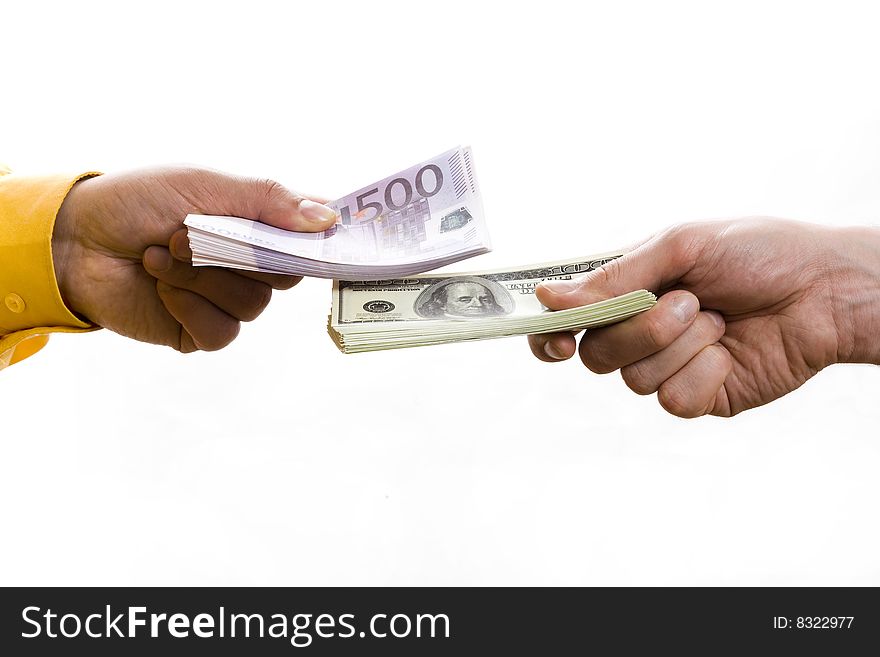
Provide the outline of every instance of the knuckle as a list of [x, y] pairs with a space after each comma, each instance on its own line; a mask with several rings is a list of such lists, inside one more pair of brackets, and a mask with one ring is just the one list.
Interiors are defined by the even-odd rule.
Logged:
[[728, 374], [732, 367], [733, 363], [730, 354], [726, 348], [719, 344], [712, 344], [703, 349], [704, 357], [708, 359], [712, 368], [724, 373], [724, 378]]
[[201, 272], [200, 269], [190, 264], [179, 261], [175, 261], [170, 273], [176, 282], [183, 285], [191, 285], [196, 283], [200, 277]]
[[259, 183], [265, 191], [266, 195], [270, 197], [277, 194], [281, 191], [282, 187], [278, 182], [273, 179], [269, 178], [259, 178]]
[[263, 190], [267, 203], [285, 196], [287, 192], [283, 185], [271, 178], [262, 178], [258, 180], [258, 186]]
[[669, 226], [664, 230], [660, 232], [657, 238], [670, 243], [676, 243], [685, 235], [686, 235], [689, 229], [689, 224], [685, 223], [677, 223]]
[[657, 391], [657, 386], [647, 372], [645, 372], [645, 364], [638, 362], [627, 366], [621, 369], [621, 375], [626, 385], [634, 392], [640, 395], [646, 395], [651, 394]]
[[678, 387], [673, 385], [663, 385], [659, 388], [658, 395], [658, 401], [663, 408], [669, 413], [678, 417], [687, 418], [696, 417], [699, 413], [699, 409], [694, 409], [692, 402], [685, 391]]
[[704, 232], [698, 228], [699, 224], [685, 223], [680, 223], [669, 227], [659, 235], [658, 239], [664, 243], [664, 247], [673, 259], [679, 262], [692, 263], [696, 260], [697, 255], [703, 246]]
[[263, 178], [260, 183], [265, 191], [265, 197], [267, 202], [282, 201], [286, 204], [290, 204], [296, 207], [304, 200], [304, 197], [297, 193], [290, 190], [280, 183], [273, 179]]
[[240, 329], [240, 322], [233, 320], [218, 322], [210, 333], [199, 337], [198, 341], [198, 346], [205, 351], [216, 351], [225, 347], [229, 344], [238, 336]]
[[164, 283], [171, 287], [185, 287], [189, 286], [199, 279], [199, 272], [197, 268], [190, 264], [177, 259], [172, 259], [170, 268], [165, 271], [155, 275], [159, 281]]
[[590, 299], [589, 303], [597, 302], [608, 298], [613, 295], [607, 291], [613, 289], [615, 281], [620, 278], [620, 259], [615, 259], [606, 263], [597, 269], [590, 272], [577, 283], [576, 291], [580, 293], [582, 297]]
[[591, 286], [597, 286], [601, 288], [606, 287], [609, 282], [614, 279], [614, 272], [619, 271], [619, 264], [617, 258], [603, 265], [597, 269], [589, 273], [587, 277], [581, 279], [578, 284], [578, 288], [583, 288], [587, 280]]
[[253, 288], [248, 305], [240, 319], [243, 321], [253, 321], [263, 312], [270, 302], [272, 297], [272, 288], [264, 284], [259, 284]]
[[666, 347], [674, 340], [675, 336], [669, 322], [661, 314], [648, 312], [643, 315], [643, 329], [642, 334], [645, 347], [652, 351]]
[[691, 228], [690, 224], [684, 223], [678, 223], [670, 226], [659, 235], [658, 239], [666, 243], [666, 246], [679, 249], [685, 246], [690, 240]]

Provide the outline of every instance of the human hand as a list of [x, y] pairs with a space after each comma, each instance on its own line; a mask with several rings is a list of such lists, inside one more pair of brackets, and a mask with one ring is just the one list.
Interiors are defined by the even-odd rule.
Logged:
[[[681, 417], [708, 415], [730, 416], [774, 400], [794, 390], [826, 366], [841, 362], [880, 363], [880, 231], [872, 228], [834, 228], [774, 219], [745, 220], [688, 224], [669, 229], [574, 284], [559, 280], [542, 284], [536, 290], [540, 302], [554, 310], [580, 306], [642, 288], [657, 292], [659, 299], [655, 308], [615, 325], [585, 332], [578, 349], [583, 363], [595, 373], [608, 373], [619, 369], [627, 386], [641, 395], [658, 392], [658, 401], [668, 412]], [[528, 336], [533, 355], [547, 362], [567, 360], [577, 347], [573, 333]]]
[[62, 297], [69, 308], [86, 320], [136, 340], [170, 346], [182, 352], [221, 349], [238, 335], [241, 321], [253, 320], [268, 304], [273, 289], [287, 289], [298, 283], [301, 277], [273, 275], [190, 265], [191, 255], [182, 222], [188, 213], [241, 216], [289, 230], [316, 232], [332, 227], [336, 215], [315, 198], [301, 196], [272, 181], [239, 177], [215, 171], [184, 167], [166, 167], [90, 178], [77, 183], [66, 198], [58, 214], [52, 239], [53, 259]]

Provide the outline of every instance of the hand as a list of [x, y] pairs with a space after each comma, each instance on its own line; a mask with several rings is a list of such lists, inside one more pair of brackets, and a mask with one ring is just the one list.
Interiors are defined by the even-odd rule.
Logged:
[[[670, 229], [574, 284], [559, 280], [540, 285], [536, 292], [541, 303], [554, 310], [579, 306], [642, 288], [659, 293], [656, 307], [621, 323], [584, 333], [579, 350], [583, 363], [594, 372], [605, 373], [620, 369], [625, 383], [638, 394], [658, 393], [659, 403], [672, 415], [694, 417], [706, 414], [729, 416], [774, 400], [794, 390], [826, 366], [840, 362], [880, 363], [880, 232], [870, 228], [832, 228], [780, 220], [762, 219], [690, 224]], [[530, 335], [531, 352], [545, 362], [570, 359], [576, 349], [574, 334]]]
[[270, 300], [272, 289], [288, 289], [301, 278], [192, 266], [183, 221], [188, 213], [241, 216], [290, 230], [314, 232], [328, 229], [336, 219], [333, 211], [312, 199], [300, 196], [269, 180], [249, 179], [197, 168], [171, 167], [94, 177], [77, 183], [64, 201], [58, 215], [52, 240], [53, 256], [61, 295], [70, 310], [88, 321], [140, 341], [170, 346], [182, 352], [222, 349], [237, 336], [241, 322], [255, 319]]

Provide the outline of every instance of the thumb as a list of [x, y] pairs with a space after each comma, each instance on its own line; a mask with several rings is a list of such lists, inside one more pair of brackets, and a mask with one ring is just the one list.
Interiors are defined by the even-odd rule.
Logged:
[[334, 210], [324, 204], [326, 199], [301, 195], [270, 179], [234, 178], [227, 185], [226, 193], [232, 206], [230, 214], [254, 220], [287, 230], [302, 232], [316, 232], [326, 230], [335, 224], [337, 216]]
[[641, 289], [657, 292], [673, 285], [688, 272], [692, 264], [686, 255], [686, 247], [679, 230], [671, 230], [651, 239], [635, 249], [576, 280], [558, 280], [541, 283], [536, 290], [536, 296], [541, 303], [551, 310], [559, 310], [586, 305]]

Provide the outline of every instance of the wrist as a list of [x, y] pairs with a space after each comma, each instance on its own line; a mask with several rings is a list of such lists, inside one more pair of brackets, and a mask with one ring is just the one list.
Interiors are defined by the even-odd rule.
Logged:
[[838, 362], [880, 364], [880, 228], [867, 226], [836, 229], [837, 235], [832, 241], [834, 246], [829, 254], [832, 286], [832, 299], [834, 320], [838, 333]]
[[66, 196], [57, 214], [52, 234], [52, 259], [57, 283], [61, 298], [68, 310], [84, 319], [86, 314], [79, 307], [75, 281], [76, 277], [76, 255], [81, 249], [79, 238], [81, 234], [78, 227], [82, 204], [82, 191], [88, 180], [84, 179], [75, 183]]

